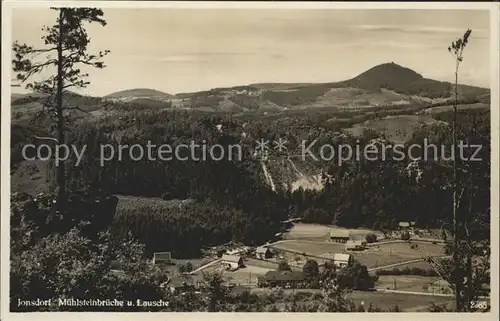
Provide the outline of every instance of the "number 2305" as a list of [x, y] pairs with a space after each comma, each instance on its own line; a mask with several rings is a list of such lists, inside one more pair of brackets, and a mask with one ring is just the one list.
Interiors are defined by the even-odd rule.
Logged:
[[471, 308], [476, 309], [485, 309], [489, 306], [488, 305], [486, 301], [478, 301], [474, 302], [469, 303], [471, 304]]

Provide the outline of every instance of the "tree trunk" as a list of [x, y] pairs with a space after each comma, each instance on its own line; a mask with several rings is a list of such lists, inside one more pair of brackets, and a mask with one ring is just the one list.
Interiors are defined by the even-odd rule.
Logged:
[[454, 241], [454, 245], [453, 256], [455, 267], [455, 303], [457, 312], [461, 311], [461, 281], [459, 275], [458, 275], [460, 263], [458, 254], [459, 246], [459, 221], [457, 217], [457, 169], [456, 154], [455, 156], [456, 149], [455, 149], [457, 141], [456, 128], [457, 113], [458, 93], [458, 60], [457, 62], [455, 74], [455, 97], [453, 107], [453, 112], [452, 137], [453, 141], [452, 145], [453, 159], [453, 209]]
[[[63, 34], [63, 22], [64, 16], [63, 9], [59, 9], [59, 31], [57, 49], [57, 78], [56, 101], [57, 123], [57, 138], [58, 144], [65, 144], [64, 126], [63, 105]], [[66, 193], [65, 161], [61, 161], [57, 166], [58, 201], [59, 203], [63, 200]]]

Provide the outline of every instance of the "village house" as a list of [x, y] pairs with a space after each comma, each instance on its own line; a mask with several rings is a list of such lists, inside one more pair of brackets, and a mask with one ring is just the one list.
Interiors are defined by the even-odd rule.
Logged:
[[352, 264], [353, 260], [353, 258], [351, 254], [340, 253], [336, 253], [335, 252], [333, 261], [336, 268], [343, 268], [348, 266]]
[[342, 230], [332, 229], [331, 228], [329, 237], [330, 241], [340, 243], [346, 243], [350, 238], [350, 234], [348, 230]]
[[408, 229], [412, 230], [415, 225], [416, 222], [414, 221], [406, 222], [408, 221], [401, 221], [398, 223], [399, 229], [404, 230], [408, 230]]
[[153, 261], [153, 265], [170, 265], [172, 264], [172, 260], [171, 253], [169, 252], [156, 252], [158, 253], [154, 253]]
[[334, 264], [336, 268], [341, 268], [346, 267], [352, 264], [353, 260], [353, 258], [351, 254], [341, 253], [326, 253], [321, 255], [321, 257], [328, 261], [333, 263]]
[[180, 294], [186, 292], [195, 290], [199, 288], [204, 285], [203, 278], [204, 278], [202, 274], [183, 274], [185, 275], [174, 276], [160, 286], [168, 290], [172, 293]]
[[242, 256], [234, 255], [224, 254], [221, 259], [221, 262], [224, 267], [229, 270], [235, 270], [241, 267], [244, 267], [243, 260]]
[[366, 242], [364, 242], [360, 240], [354, 241], [355, 240], [350, 240], [346, 242], [345, 246], [345, 250], [348, 251], [361, 251], [365, 249]]
[[264, 277], [258, 277], [258, 287], [274, 287], [278, 286], [286, 288], [295, 288], [300, 287], [300, 284], [304, 281], [305, 277], [303, 272], [299, 271], [268, 271]]
[[174, 277], [169, 279], [166, 283], [167, 284], [163, 284], [163, 287], [167, 288], [171, 293], [179, 294], [180, 293], [192, 290], [194, 290], [195, 286], [195, 281], [191, 278], [178, 277]]
[[272, 257], [273, 256], [272, 252], [268, 247], [264, 246], [261, 246], [257, 248], [255, 254], [256, 252], [256, 257], [259, 259], [267, 259]]

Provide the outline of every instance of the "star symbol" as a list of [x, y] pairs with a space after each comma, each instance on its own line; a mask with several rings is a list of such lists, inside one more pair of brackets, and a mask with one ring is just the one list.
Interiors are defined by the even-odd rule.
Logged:
[[289, 142], [287, 140], [283, 139], [280, 137], [277, 141], [273, 141], [274, 146], [275, 145], [274, 149], [276, 149], [280, 152], [288, 151], [287, 150], [286, 144]]
[[270, 148], [268, 147], [269, 141], [267, 140], [261, 139], [260, 141], [256, 141], [257, 147], [256, 145], [256, 150], [259, 152], [264, 152]]

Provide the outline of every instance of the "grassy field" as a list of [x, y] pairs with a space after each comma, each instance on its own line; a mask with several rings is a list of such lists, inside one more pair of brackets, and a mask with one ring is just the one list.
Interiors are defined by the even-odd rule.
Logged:
[[[423, 258], [428, 255], [433, 256], [440, 256], [444, 255], [444, 249], [442, 245], [429, 243], [417, 243], [417, 248], [411, 248], [411, 243], [398, 242], [394, 243], [383, 243], [368, 248], [364, 251], [356, 252], [350, 252], [354, 257], [358, 261], [369, 268], [374, 268]], [[340, 243], [320, 242], [301, 240], [288, 240], [272, 245], [273, 248], [287, 252], [291, 252], [286, 257], [292, 261], [297, 256], [309, 256], [316, 259], [315, 257], [322, 257], [328, 253], [346, 253], [344, 245]], [[430, 266], [426, 263], [423, 264], [427, 267]], [[404, 265], [397, 268], [404, 268]]]
[[[285, 239], [290, 240], [328, 240], [330, 230], [346, 230], [346, 229], [333, 226], [315, 224], [297, 223], [284, 237]], [[383, 238], [383, 234], [381, 232], [367, 229], [348, 229], [350, 234], [350, 238], [357, 240], [364, 239], [367, 234], [372, 233], [376, 235], [379, 239]]]
[[[407, 312], [427, 312], [432, 303], [437, 304], [446, 304], [451, 306], [453, 302], [453, 298], [449, 297], [401, 293], [379, 292], [370, 292], [354, 291], [348, 297], [359, 307], [362, 303], [367, 308], [371, 303], [373, 307], [385, 310], [388, 310], [397, 305], [400, 310]], [[321, 290], [283, 290], [290, 298], [293, 293], [297, 292], [321, 293]], [[272, 289], [258, 288], [254, 288], [250, 290], [254, 293], [271, 293]], [[278, 308], [283, 308], [285, 304], [290, 304], [290, 302], [278, 302], [277, 304]], [[305, 301], [299, 301], [299, 303], [303, 303]]]
[[371, 303], [374, 306], [383, 309], [389, 309], [397, 305], [402, 311], [413, 312], [426, 312], [428, 308], [432, 303], [437, 304], [453, 304], [453, 298], [449, 297], [420, 295], [396, 293], [372, 292], [362, 292], [358, 291], [351, 294], [351, 298], [358, 306], [362, 301], [366, 307]]
[[434, 124], [438, 122], [429, 115], [400, 115], [398, 116], [388, 116], [381, 119], [376, 119], [357, 124], [346, 130], [354, 136], [361, 136], [366, 128], [380, 133], [384, 133], [388, 140], [398, 143], [406, 142], [412, 136], [413, 132], [419, 128], [421, 124]]
[[318, 242], [308, 241], [290, 240], [292, 241], [286, 241], [276, 244], [271, 247], [278, 249], [286, 251], [290, 251], [297, 252], [298, 255], [304, 253], [307, 255], [316, 256], [320, 256], [326, 253], [339, 253], [344, 252], [345, 247], [344, 244], [336, 243]]
[[239, 269], [235, 271], [224, 271], [223, 273], [224, 277], [228, 279], [231, 282], [241, 285], [253, 285], [253, 286], [257, 284], [257, 278], [264, 276], [267, 272], [271, 270], [276, 270], [274, 269], [264, 268], [256, 266], [248, 265], [246, 267]]
[[31, 161], [27, 160], [21, 162], [16, 170], [11, 174], [11, 188], [12, 192], [22, 192], [27, 193], [33, 196], [39, 193], [45, 193], [49, 191], [49, 185], [50, 173], [48, 170], [48, 162], [37, 160]]
[[[472, 104], [461, 104], [457, 106], [457, 109], [460, 110], [482, 109], [489, 109], [490, 105], [489, 104], [481, 103], [476, 103]], [[453, 105], [445, 105], [447, 106], [442, 106], [425, 109], [425, 110], [421, 112], [424, 114], [435, 114], [444, 112], [449, 111], [453, 109]]]
[[[419, 261], [421, 262], [417, 262], [400, 265], [394, 268], [396, 268], [400, 270], [407, 268], [418, 268], [427, 270], [428, 269], [433, 269], [432, 265], [427, 262], [423, 261]], [[393, 268], [388, 268], [388, 270], [391, 270]]]
[[409, 275], [407, 276], [403, 275], [399, 276], [385, 275], [381, 275], [375, 285], [378, 289], [396, 290], [414, 292], [427, 292], [426, 288], [432, 289], [431, 284], [436, 281], [440, 279], [439, 277], [432, 277]]

